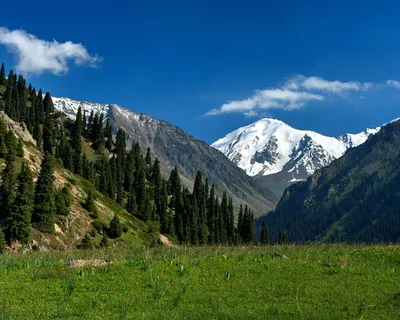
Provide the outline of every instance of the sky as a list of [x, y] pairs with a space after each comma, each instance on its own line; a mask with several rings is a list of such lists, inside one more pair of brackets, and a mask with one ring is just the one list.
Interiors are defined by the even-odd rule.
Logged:
[[119, 104], [134, 111], [141, 112], [181, 127], [197, 138], [211, 143], [237, 128], [251, 123], [263, 117], [277, 118], [298, 129], [309, 129], [331, 136], [362, 131], [365, 127], [376, 127], [400, 116], [400, 0], [274, 1], [116, 1], [92, 0], [46, 1], [30, 1], [20, 0], [1, 3], [2, 17], [0, 24], [0, 61], [4, 62], [7, 70], [11, 68], [20, 72], [36, 87], [48, 91], [54, 96], [94, 102]]

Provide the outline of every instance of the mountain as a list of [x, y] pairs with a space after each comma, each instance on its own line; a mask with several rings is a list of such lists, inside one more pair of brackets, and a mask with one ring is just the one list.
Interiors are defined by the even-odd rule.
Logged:
[[396, 121], [385, 126], [363, 144], [355, 148], [349, 149], [343, 157], [332, 162], [329, 166], [317, 171], [305, 181], [292, 185], [286, 190], [275, 211], [258, 221], [259, 228], [264, 218], [268, 224], [271, 238], [275, 241], [278, 237], [279, 232], [285, 232], [289, 240], [297, 242], [320, 241], [371, 242], [400, 242], [400, 121]]
[[116, 131], [119, 127], [125, 131], [128, 143], [138, 142], [142, 150], [146, 150], [147, 146], [151, 148], [152, 155], [160, 160], [163, 174], [167, 176], [176, 165], [183, 181], [187, 187], [192, 188], [197, 170], [202, 170], [204, 177], [209, 179], [209, 184], [215, 184], [219, 195], [226, 191], [233, 196], [234, 204], [245, 203], [257, 211], [257, 215], [267, 212], [274, 208], [277, 201], [276, 197], [268, 190], [262, 188], [220, 152], [202, 141], [196, 139], [180, 128], [165, 121], [159, 120], [142, 113], [137, 113], [114, 104], [101, 104], [74, 100], [66, 98], [56, 98], [52, 97], [55, 109], [66, 114], [71, 119], [75, 119], [79, 106], [88, 116], [91, 111], [102, 113], [111, 123]]
[[312, 131], [295, 129], [283, 122], [275, 119], [264, 118], [254, 123], [236, 130], [228, 134], [223, 138], [213, 143], [212, 146], [223, 153], [234, 163], [250, 176], [254, 177], [262, 184], [269, 187], [280, 195], [287, 186], [294, 182], [305, 180], [317, 170], [328, 165], [334, 160], [342, 156], [349, 148], [358, 146], [366, 141], [369, 135], [378, 132], [380, 128], [366, 130], [358, 134], [346, 134], [339, 137], [328, 137]]

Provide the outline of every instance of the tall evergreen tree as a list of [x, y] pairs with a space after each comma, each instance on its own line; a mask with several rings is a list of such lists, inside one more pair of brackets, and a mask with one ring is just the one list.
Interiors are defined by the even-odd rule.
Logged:
[[89, 191], [85, 202], [84, 204], [84, 208], [88, 211], [93, 218], [97, 218], [98, 216], [98, 214], [94, 199], [93, 193], [90, 191]]
[[[7, 221], [12, 215], [14, 208], [14, 204], [16, 197], [16, 190], [17, 182], [15, 170], [16, 170], [15, 152], [14, 148], [9, 147], [8, 152], [6, 158], [6, 166], [2, 173], [2, 183], [0, 187], [0, 221]], [[6, 228], [5, 232], [8, 240], [10, 235]]]
[[50, 233], [54, 233], [54, 217], [55, 213], [54, 192], [53, 160], [52, 156], [48, 153], [46, 153], [42, 162], [41, 170], [40, 171], [35, 190], [35, 206], [33, 215], [32, 219], [35, 227], [43, 232]]
[[35, 127], [34, 125], [33, 137], [36, 141], [38, 149], [42, 149], [42, 140], [43, 142], [42, 136], [42, 132], [41, 127], [39, 123], [36, 123]]
[[45, 117], [45, 121], [43, 127], [43, 131], [42, 135], [43, 141], [43, 152], [46, 153], [53, 154], [53, 124], [51, 114], [47, 113]]
[[54, 105], [51, 97], [49, 92], [47, 92], [44, 98], [43, 103], [43, 110], [45, 114], [52, 113], [54, 112]]
[[214, 245], [216, 242], [216, 211], [215, 200], [216, 202], [215, 195], [215, 189], [214, 185], [212, 185], [208, 200], [207, 207], [207, 221], [209, 233], [209, 237], [208, 242], [210, 245]]
[[0, 225], [0, 255], [3, 254], [4, 254], [5, 250], [6, 243], [5, 239], [5, 235]]
[[82, 143], [83, 127], [82, 114], [82, 110], [80, 106], [78, 110], [78, 111], [74, 125], [73, 134], [73, 147], [76, 152], [80, 154], [82, 153]]
[[5, 86], [7, 82], [6, 78], [5, 71], [4, 63], [2, 63], [0, 71], [0, 84], [1, 86]]
[[265, 220], [263, 220], [261, 230], [260, 239], [260, 243], [264, 245], [269, 244], [269, 238], [268, 234], [267, 225]]
[[9, 239], [14, 239], [18, 240], [22, 243], [27, 243], [30, 235], [30, 227], [34, 202], [34, 186], [32, 173], [26, 162], [23, 162], [21, 171], [18, 177], [18, 191], [11, 214], [8, 217], [6, 221], [6, 228]]
[[243, 207], [241, 203], [240, 207], [238, 217], [237, 232], [240, 238], [239, 240], [242, 240], [243, 230]]

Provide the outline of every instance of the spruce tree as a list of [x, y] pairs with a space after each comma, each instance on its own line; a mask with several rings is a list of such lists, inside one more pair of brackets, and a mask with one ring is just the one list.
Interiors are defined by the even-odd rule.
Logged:
[[89, 191], [86, 199], [84, 204], [84, 208], [88, 211], [93, 218], [97, 218], [98, 216], [98, 214], [94, 199], [93, 195], [91, 191]]
[[101, 240], [99, 244], [100, 247], [103, 248], [107, 248], [109, 245], [109, 240], [107, 235], [106, 232], [103, 231], [102, 239]]
[[22, 243], [27, 243], [30, 235], [30, 227], [34, 202], [34, 186], [32, 173], [26, 162], [23, 162], [21, 171], [18, 177], [18, 189], [12, 212], [7, 218], [6, 223], [7, 234], [9, 239], [14, 239], [18, 240]]
[[53, 164], [53, 160], [52, 156], [48, 153], [46, 153], [42, 162], [41, 170], [40, 171], [35, 190], [35, 206], [33, 215], [32, 219], [35, 227], [43, 232], [50, 233], [54, 233], [54, 217], [56, 210], [54, 200], [54, 187]]
[[180, 243], [183, 243], [185, 239], [184, 228], [184, 205], [182, 193], [180, 190], [175, 190], [175, 195], [174, 195], [176, 200], [175, 203], [175, 216], [174, 218], [175, 230], [177, 238]]
[[[0, 221], [6, 221], [10, 222], [10, 217], [12, 217], [13, 212], [15, 208], [14, 204], [16, 197], [16, 193], [17, 181], [15, 172], [16, 168], [15, 153], [15, 148], [10, 148], [7, 154], [6, 159], [6, 166], [2, 173], [2, 183], [0, 187]], [[5, 232], [7, 239], [10, 239], [10, 231], [6, 228]], [[5, 227], [9, 226], [8, 222]]]
[[64, 187], [59, 190], [56, 191], [55, 199], [56, 211], [57, 214], [66, 216], [70, 212], [71, 196], [70, 187], [69, 189], [68, 185], [64, 185]]
[[264, 245], [269, 244], [269, 239], [267, 227], [267, 225], [265, 219], [262, 223], [261, 231], [260, 236], [260, 243]]
[[212, 185], [207, 205], [207, 222], [209, 233], [208, 241], [209, 245], [214, 245], [216, 242], [215, 231], [216, 233], [216, 223], [215, 198], [215, 189], [214, 185]]
[[117, 238], [121, 236], [122, 234], [123, 233], [121, 224], [119, 219], [117, 215], [114, 215], [113, 219], [110, 222], [110, 226], [109, 233], [111, 238]]
[[42, 124], [44, 123], [45, 113], [44, 115], [43, 100], [43, 96], [42, 89], [39, 89], [37, 96], [35, 98], [36, 101], [35, 106], [36, 115], [35, 116], [38, 123]]
[[5, 240], [5, 235], [0, 225], [0, 254], [4, 254], [5, 252], [6, 241]]
[[51, 156], [53, 153], [53, 124], [51, 114], [47, 113], [45, 117], [45, 121], [43, 127], [43, 131], [42, 135], [43, 141], [43, 152], [45, 153], [49, 153]]
[[131, 214], [135, 216], [137, 215], [137, 211], [138, 209], [136, 200], [135, 191], [132, 189], [130, 193], [129, 192], [126, 206], [126, 210]]
[[82, 143], [83, 127], [82, 114], [82, 110], [80, 106], [78, 110], [78, 111], [74, 125], [73, 134], [73, 147], [75, 151], [79, 154], [83, 153], [82, 152]]
[[238, 234], [240, 238], [239, 240], [242, 240], [243, 230], [243, 208], [242, 203], [240, 206], [238, 218], [237, 231]]
[[35, 127], [34, 125], [33, 137], [36, 141], [37, 148], [40, 150], [42, 149], [42, 132], [41, 127], [39, 123], [36, 123]]
[[1, 86], [5, 86], [7, 82], [6, 78], [5, 71], [4, 63], [2, 63], [0, 71], [0, 84]]
[[54, 105], [51, 97], [49, 92], [47, 92], [43, 101], [43, 110], [45, 114], [53, 113], [54, 111]]
[[105, 148], [109, 151], [110, 151], [111, 153], [113, 144], [112, 133], [112, 127], [109, 121], [107, 119], [104, 131], [105, 144]]

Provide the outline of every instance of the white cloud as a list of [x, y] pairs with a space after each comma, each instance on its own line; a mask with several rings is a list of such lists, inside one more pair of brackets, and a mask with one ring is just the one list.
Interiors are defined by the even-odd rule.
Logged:
[[55, 40], [49, 41], [38, 39], [35, 35], [29, 34], [23, 30], [10, 30], [0, 26], [0, 44], [4, 45], [12, 52], [16, 54], [17, 62], [17, 67], [18, 72], [40, 74], [44, 72], [50, 72], [56, 75], [61, 75], [69, 72], [69, 63], [73, 63], [77, 65], [85, 65], [91, 67], [96, 67], [99, 62], [103, 59], [96, 55], [91, 57], [84, 45], [78, 43], [74, 43], [70, 41], [60, 43]]
[[[344, 82], [336, 80], [330, 81], [317, 76], [307, 77], [300, 74], [290, 78], [279, 88], [270, 88], [262, 90], [258, 90], [250, 97], [242, 100], [232, 101], [224, 104], [218, 109], [212, 109], [204, 115], [213, 116], [226, 113], [241, 112], [248, 117], [253, 117], [259, 114], [258, 110], [277, 109], [291, 110], [300, 108], [312, 101], [323, 101], [327, 96], [336, 95], [343, 98], [347, 93], [360, 91], [363, 92], [376, 87], [381, 86], [370, 82], [366, 82], [362, 83], [357, 81]], [[400, 88], [400, 82], [389, 80], [387, 84], [395, 87]]]
[[397, 89], [400, 89], [400, 82], [395, 80], [388, 80], [386, 83], [388, 86], [393, 87]]
[[320, 77], [306, 77], [302, 75], [297, 75], [286, 82], [284, 87], [289, 89], [296, 90], [300, 89], [311, 90], [324, 91], [337, 94], [343, 94], [349, 91], [354, 91], [367, 90], [373, 87], [373, 84], [369, 82], [361, 83], [356, 81], [346, 82], [342, 82], [337, 80], [333, 81], [326, 80]]
[[314, 100], [323, 100], [324, 96], [302, 91], [292, 91], [294, 90], [275, 88], [277, 89], [268, 89], [256, 91], [251, 97], [243, 100], [232, 101], [222, 105], [220, 109], [213, 109], [207, 112], [206, 115], [211, 116], [227, 113], [242, 112], [247, 116], [256, 116], [256, 110], [260, 109], [264, 110], [271, 109], [283, 109], [290, 110], [300, 108], [307, 102]]

